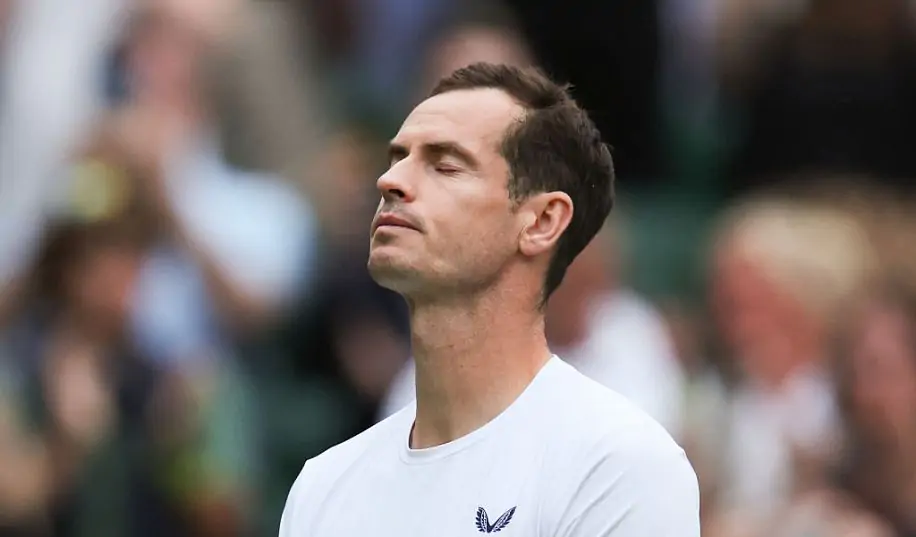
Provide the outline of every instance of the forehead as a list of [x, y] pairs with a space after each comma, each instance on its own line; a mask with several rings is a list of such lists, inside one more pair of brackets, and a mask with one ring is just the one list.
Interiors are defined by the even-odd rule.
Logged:
[[431, 97], [418, 105], [405, 120], [395, 139], [398, 143], [409, 145], [417, 143], [456, 142], [475, 153], [495, 151], [510, 124], [524, 115], [524, 109], [507, 94], [499, 89], [485, 88], [481, 89], [459, 90], [448, 92]]

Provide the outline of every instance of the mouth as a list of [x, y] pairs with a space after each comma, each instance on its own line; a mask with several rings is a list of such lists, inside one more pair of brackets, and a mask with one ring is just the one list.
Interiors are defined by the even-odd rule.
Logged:
[[373, 231], [383, 228], [401, 228], [419, 231], [419, 228], [409, 220], [391, 213], [381, 213], [376, 219], [373, 226]]

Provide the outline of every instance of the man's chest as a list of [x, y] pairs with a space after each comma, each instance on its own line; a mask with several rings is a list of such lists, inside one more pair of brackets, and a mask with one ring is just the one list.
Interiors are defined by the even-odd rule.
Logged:
[[477, 465], [457, 464], [392, 468], [378, 467], [364, 470], [361, 476], [342, 479], [339, 487], [326, 496], [322, 505], [315, 510], [310, 530], [301, 537], [470, 537], [496, 533], [506, 537], [518, 536], [535, 537], [539, 536], [539, 511], [543, 482], [534, 465], [522, 455], [510, 464], [504, 464], [499, 461], [479, 461]]

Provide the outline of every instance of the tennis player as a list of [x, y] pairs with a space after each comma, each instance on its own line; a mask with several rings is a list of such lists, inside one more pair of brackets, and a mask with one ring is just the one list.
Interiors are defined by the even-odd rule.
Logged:
[[544, 306], [572, 261], [598, 232], [612, 207], [614, 174], [611, 156], [593, 123], [566, 91], [537, 70], [474, 63], [440, 81], [430, 96], [411, 112], [390, 145], [390, 168], [376, 181], [382, 198], [371, 226], [369, 269], [376, 282], [401, 294], [409, 305], [416, 372], [416, 401], [369, 430], [307, 462], [291, 489], [280, 526], [280, 537], [454, 537], [493, 533], [522, 537], [700, 537], [698, 483], [684, 452], [660, 425], [616, 393], [584, 377], [549, 350], [545, 337]]

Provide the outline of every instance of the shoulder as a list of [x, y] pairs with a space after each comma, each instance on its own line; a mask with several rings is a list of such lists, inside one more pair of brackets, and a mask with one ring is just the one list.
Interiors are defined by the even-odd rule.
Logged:
[[622, 396], [586, 378], [564, 373], [568, 377], [565, 401], [559, 403], [558, 417], [551, 420], [551, 427], [557, 428], [553, 460], [558, 461], [550, 471], [556, 475], [544, 507], [551, 514], [544, 521], [563, 535], [606, 535], [616, 526], [614, 536], [649, 535], [679, 537], [699, 535], [699, 492], [696, 474], [685, 453], [662, 426]]
[[607, 442], [641, 445], [650, 444], [674, 450], [680, 450], [673, 438], [655, 419], [626, 397], [579, 372], [571, 366], [561, 361], [557, 366], [554, 389], [546, 411], [551, 419], [547, 420], [551, 427], [559, 427], [568, 436], [577, 437], [580, 441]]
[[683, 450], [669, 439], [650, 433], [619, 438], [607, 436], [598, 440], [586, 450], [556, 479], [542, 505], [545, 515], [543, 523], [554, 534], [571, 536], [640, 537], [651, 535], [658, 537], [700, 537], [699, 500], [699, 487], [696, 475]]
[[551, 400], [542, 411], [541, 427], [546, 441], [553, 444], [557, 461], [568, 461], [563, 464], [580, 466], [586, 470], [592, 465], [599, 464], [615, 468], [621, 472], [645, 466], [668, 467], [694, 480], [693, 471], [682, 448], [658, 422], [622, 395], [586, 377], [567, 364], [562, 363], [558, 365], [556, 390], [551, 390]]
[[568, 392], [567, 399], [553, 425], [561, 432], [572, 461], [581, 466], [587, 466], [595, 464], [610, 465], [624, 472], [629, 468], [661, 465], [693, 472], [683, 450], [663, 426], [629, 400], [616, 392], [583, 376], [575, 381], [575, 389]]
[[413, 411], [412, 407], [408, 407], [371, 427], [365, 431], [342, 443], [330, 448], [319, 455], [306, 461], [291, 489], [286, 509], [290, 509], [290, 504], [312, 497], [321, 497], [344, 473], [366, 457], [373, 457], [379, 455], [381, 451], [390, 450], [394, 452], [399, 446], [398, 441], [401, 437], [398, 433], [412, 422]]

